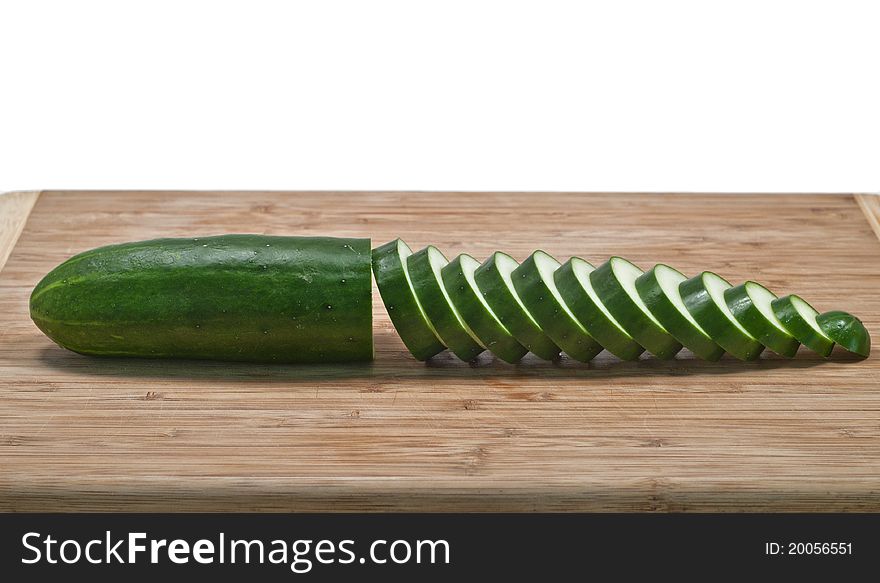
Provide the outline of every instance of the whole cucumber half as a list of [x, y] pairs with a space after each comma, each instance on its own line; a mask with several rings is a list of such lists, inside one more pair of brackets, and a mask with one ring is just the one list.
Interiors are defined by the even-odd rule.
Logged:
[[419, 304], [405, 266], [406, 258], [412, 254], [410, 247], [399, 238], [372, 250], [372, 266], [379, 292], [393, 325], [406, 347], [415, 358], [423, 361], [443, 351], [445, 347]]
[[773, 311], [772, 302], [778, 297], [763, 286], [753, 281], [749, 281], [742, 284], [725, 290], [724, 297], [729, 309], [739, 323], [760, 342], [781, 356], [792, 357], [796, 354], [800, 343], [786, 330]]
[[546, 360], [557, 360], [560, 355], [560, 349], [542, 330], [516, 292], [513, 284], [512, 273], [519, 265], [517, 261], [505, 253], [495, 252], [481, 264], [474, 274], [474, 278], [483, 297], [500, 321], [519, 342], [535, 355]]
[[863, 324], [858, 318], [844, 311], [828, 311], [816, 317], [816, 322], [825, 334], [844, 349], [864, 358], [869, 356], [871, 347], [870, 336]]
[[370, 239], [244, 235], [225, 235], [182, 239], [160, 239], [101, 247], [75, 256], [48, 273], [35, 288], [30, 299], [30, 314], [36, 325], [59, 346], [84, 354], [106, 356], [160, 357], [289, 363], [362, 361], [373, 359], [370, 254]]
[[672, 336], [697, 356], [709, 361], [718, 361], [725, 351], [706, 333], [686, 308], [680, 294], [679, 285], [688, 278], [676, 269], [664, 264], [659, 264], [637, 278], [635, 284], [638, 293], [647, 308]]
[[598, 297], [625, 330], [642, 346], [657, 357], [663, 359], [672, 359], [683, 347], [663, 326], [644, 304], [636, 288], [636, 279], [643, 274], [642, 270], [622, 257], [612, 257], [589, 275]]
[[588, 332], [595, 339], [609, 352], [624, 360], [636, 360], [645, 349], [635, 341], [620, 325], [598, 298], [592, 286], [589, 275], [595, 269], [589, 262], [577, 257], [572, 257], [555, 272], [554, 276], [559, 292], [569, 309]]
[[434, 246], [428, 246], [406, 258], [405, 264], [418, 300], [429, 320], [433, 325], [443, 343], [459, 358], [465, 361], [471, 361], [486, 349], [458, 312], [449, 296], [442, 279], [442, 269], [449, 263], [444, 255]]
[[724, 297], [724, 292], [733, 286], [726, 280], [714, 273], [706, 271], [681, 283], [679, 288], [683, 302], [688, 310], [701, 327], [712, 337], [715, 342], [736, 358], [747, 361], [757, 359], [765, 347], [739, 323], [729, 309]]
[[789, 295], [784, 297], [773, 300], [770, 305], [778, 319], [788, 332], [805, 346], [825, 357], [830, 356], [834, 345], [834, 340], [829, 337], [817, 323], [818, 312], [808, 303], [797, 295]]
[[474, 279], [474, 273], [481, 263], [469, 255], [463, 253], [443, 268], [441, 272], [442, 279], [448, 294], [458, 312], [487, 349], [501, 359], [509, 363], [519, 362], [528, 350], [520, 344], [497, 317], [482, 295]]
[[516, 292], [545, 333], [567, 354], [573, 359], [587, 363], [602, 351], [602, 347], [577, 320], [566, 305], [555, 284], [554, 273], [560, 266], [558, 261], [545, 252], [537, 250], [511, 273]]

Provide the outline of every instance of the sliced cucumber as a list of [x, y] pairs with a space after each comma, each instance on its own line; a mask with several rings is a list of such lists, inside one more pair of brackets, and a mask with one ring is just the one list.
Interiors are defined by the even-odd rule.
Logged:
[[778, 319], [788, 332], [805, 346], [825, 357], [831, 354], [834, 342], [822, 329], [817, 322], [816, 319], [819, 314], [812, 306], [797, 295], [789, 295], [784, 297], [773, 300], [770, 305]]
[[515, 290], [534, 318], [548, 336], [570, 357], [583, 362], [589, 362], [602, 350], [602, 346], [594, 340], [568, 309], [555, 284], [554, 273], [561, 265], [553, 257], [539, 249], [513, 271], [512, 276]]
[[406, 266], [417, 298], [429, 320], [433, 325], [443, 343], [460, 359], [470, 361], [483, 352], [485, 348], [454, 307], [442, 281], [441, 270], [449, 263], [444, 255], [434, 246], [428, 246], [406, 258]]
[[611, 353], [624, 360], [636, 360], [646, 350], [634, 340], [620, 325], [599, 299], [594, 290], [589, 275], [596, 268], [588, 262], [578, 257], [572, 257], [554, 273], [555, 282], [562, 298], [572, 313], [592, 337]]
[[517, 363], [527, 353], [527, 349], [521, 345], [499, 320], [483, 297], [474, 279], [474, 272], [481, 264], [470, 255], [462, 254], [443, 268], [441, 274], [448, 295], [459, 314], [479, 339], [484, 346], [499, 358], [509, 363]]
[[397, 239], [372, 250], [372, 266], [379, 292], [388, 313], [397, 332], [407, 348], [417, 360], [426, 360], [444, 350], [445, 347], [419, 304], [411, 283], [405, 266], [406, 258], [412, 254], [410, 247], [401, 239]]
[[860, 320], [851, 314], [843, 311], [828, 311], [816, 317], [816, 322], [826, 335], [843, 348], [848, 351], [865, 358], [869, 356], [871, 343], [869, 333]]
[[740, 285], [725, 290], [724, 297], [728, 307], [736, 319], [750, 334], [767, 347], [781, 356], [794, 357], [800, 344], [783, 326], [775, 314], [770, 304], [778, 297], [763, 286], [753, 281], [748, 281]]
[[671, 359], [681, 350], [682, 346], [663, 326], [653, 315], [642, 300], [635, 286], [636, 279], [643, 274], [642, 270], [622, 257], [612, 257], [590, 274], [590, 280], [600, 301], [628, 333], [642, 346], [657, 357], [663, 359]]
[[519, 265], [517, 261], [505, 253], [495, 252], [474, 272], [474, 278], [483, 297], [499, 320], [519, 342], [535, 355], [546, 360], [556, 360], [560, 355], [560, 348], [545, 334], [516, 293], [511, 274]]
[[724, 291], [732, 287], [730, 283], [713, 272], [706, 271], [681, 283], [679, 288], [682, 299], [687, 309], [698, 323], [719, 345], [736, 358], [747, 361], [757, 359], [765, 347], [735, 319], [724, 298]]
[[711, 361], [717, 361], [725, 352], [701, 327], [686, 308], [680, 294], [679, 285], [688, 278], [675, 269], [665, 264], [659, 264], [637, 278], [635, 284], [639, 295], [650, 312], [673, 337], [700, 358]]

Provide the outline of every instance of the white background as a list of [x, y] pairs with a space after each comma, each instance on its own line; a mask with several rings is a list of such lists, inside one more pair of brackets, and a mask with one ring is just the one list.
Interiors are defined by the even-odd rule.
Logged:
[[615, 1], [611, 2], [413, 1], [220, 2], [216, 1], [0, 1], [0, 190], [52, 188], [173, 188], [567, 190], [880, 191], [880, 3], [868, 1]]

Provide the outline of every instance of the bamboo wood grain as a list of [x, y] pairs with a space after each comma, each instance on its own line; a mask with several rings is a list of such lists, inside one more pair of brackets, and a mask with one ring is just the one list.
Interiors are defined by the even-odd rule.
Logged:
[[662, 260], [690, 273], [709, 268], [735, 282], [754, 277], [780, 294], [798, 292], [821, 310], [846, 309], [860, 316], [875, 338], [880, 331], [880, 244], [862, 210], [876, 211], [875, 200], [845, 195], [700, 195], [336, 192], [42, 192], [0, 278], [0, 510], [195, 510], [428, 510], [599, 511], [880, 510], [880, 365], [876, 356], [863, 361], [822, 358], [803, 352], [793, 361], [768, 356], [755, 363], [697, 361], [685, 353], [671, 363], [649, 358], [626, 364], [604, 354], [589, 366], [566, 361], [554, 365], [531, 359], [516, 367], [485, 358], [470, 366], [444, 354], [425, 365], [411, 359], [393, 330], [376, 292], [374, 296], [376, 359], [372, 364], [328, 367], [90, 359], [58, 349], [29, 322], [26, 302], [32, 286], [53, 266], [76, 252], [108, 243], [164, 236], [194, 236], [232, 232], [373, 237], [375, 245], [401, 235], [415, 247], [434, 242], [449, 255], [467, 251], [480, 258], [499, 248], [521, 259], [537, 247], [563, 258], [575, 254], [596, 262], [618, 253], [645, 267]]

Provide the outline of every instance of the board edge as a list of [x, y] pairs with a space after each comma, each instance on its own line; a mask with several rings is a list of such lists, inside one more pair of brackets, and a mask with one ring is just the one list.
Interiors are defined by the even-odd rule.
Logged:
[[880, 193], [858, 193], [853, 196], [876, 236], [880, 239]]
[[0, 192], [0, 216], [4, 218], [0, 222], [0, 271], [1, 273], [17, 242], [42, 191], [18, 191]]

